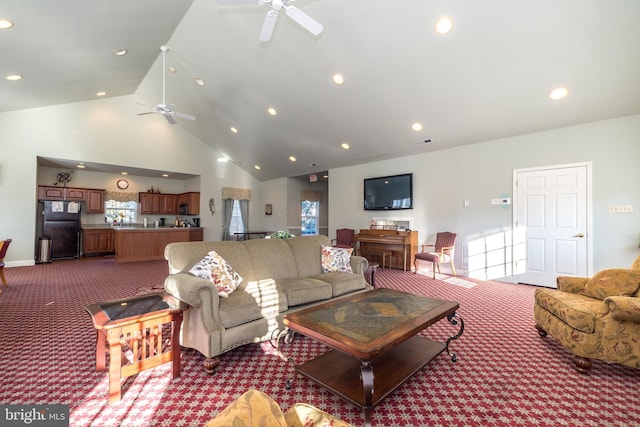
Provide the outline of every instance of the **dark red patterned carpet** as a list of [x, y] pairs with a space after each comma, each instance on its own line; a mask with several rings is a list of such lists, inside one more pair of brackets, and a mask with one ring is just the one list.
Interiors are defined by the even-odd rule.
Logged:
[[[107, 402], [108, 373], [95, 371], [95, 332], [84, 308], [87, 304], [133, 295], [140, 290], [160, 286], [167, 273], [166, 262], [148, 262], [119, 265], [110, 257], [84, 260], [57, 261], [51, 264], [5, 269], [10, 287], [0, 295], [0, 403], [65, 403], [71, 406], [71, 426], [200, 426], [249, 388], [259, 388], [275, 398], [284, 410], [296, 402], [311, 403], [357, 426], [365, 421], [360, 410], [294, 374], [293, 367], [279, 358], [268, 344], [248, 345], [225, 354], [216, 375], [208, 376], [203, 372], [201, 355], [193, 350], [182, 350], [182, 376], [172, 381], [169, 363], [123, 381], [123, 401], [113, 404]], [[372, 411], [373, 426], [640, 426], [640, 407], [637, 392], [640, 386], [640, 371], [596, 361], [589, 376], [583, 376], [573, 369], [564, 350], [550, 339], [541, 339], [533, 327], [533, 287], [483, 281], [470, 288], [407, 272], [379, 269], [375, 279], [379, 286], [458, 301], [460, 305], [459, 315], [465, 320], [465, 334], [451, 345], [458, 357], [455, 364], [443, 353]], [[298, 334], [295, 340], [283, 350], [297, 362], [302, 362], [328, 349]], [[426, 330], [426, 336], [442, 341], [458, 330], [445, 320]], [[292, 389], [287, 390], [284, 383], [293, 379]]]

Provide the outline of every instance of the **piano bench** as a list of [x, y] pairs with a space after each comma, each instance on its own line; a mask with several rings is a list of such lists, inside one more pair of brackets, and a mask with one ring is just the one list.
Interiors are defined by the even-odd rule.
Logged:
[[360, 255], [366, 257], [364, 258], [370, 259], [367, 257], [372, 256], [381, 257], [382, 263], [382, 267], [387, 269], [386, 264], [386, 257], [389, 257], [389, 267], [387, 268], [391, 268], [391, 263], [392, 251], [378, 251], [368, 250], [366, 251], [362, 251], [361, 250]]

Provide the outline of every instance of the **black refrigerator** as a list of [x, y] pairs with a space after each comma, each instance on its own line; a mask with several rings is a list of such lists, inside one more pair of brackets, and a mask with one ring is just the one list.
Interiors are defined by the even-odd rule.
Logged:
[[44, 201], [42, 211], [42, 237], [50, 239], [51, 243], [50, 259], [78, 258], [80, 253], [80, 203], [69, 201]]

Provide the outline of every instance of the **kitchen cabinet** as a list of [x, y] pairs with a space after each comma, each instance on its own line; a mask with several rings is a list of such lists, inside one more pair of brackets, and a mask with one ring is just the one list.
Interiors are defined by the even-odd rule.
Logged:
[[174, 215], [177, 214], [177, 196], [170, 194], [160, 194], [160, 206], [161, 214], [170, 214]]
[[156, 193], [139, 193], [140, 205], [140, 212], [143, 214], [160, 214], [160, 194]]
[[56, 187], [38, 186], [38, 200], [65, 200], [66, 196], [66, 187]]
[[77, 188], [66, 188], [66, 195], [65, 199], [71, 201], [85, 201], [85, 189]]
[[85, 192], [86, 209], [86, 213], [104, 213], [104, 190], [87, 189]]
[[114, 231], [111, 229], [83, 229], [83, 236], [82, 240], [83, 248], [83, 255], [107, 254], [114, 252]]
[[[178, 195], [178, 199], [177, 203], [178, 209], [177, 213], [184, 215], [199, 215], [200, 201], [200, 192], [186, 192]], [[183, 206], [186, 205], [187, 209], [186, 213], [180, 213], [180, 206]]]
[[157, 229], [153, 228], [137, 228], [123, 227], [121, 228], [114, 228], [115, 236], [115, 258], [116, 262], [129, 262], [153, 260], [164, 259], [164, 250], [167, 244], [174, 242], [202, 241], [202, 228], [188, 228], [182, 227], [176, 228], [166, 227]]
[[63, 200], [81, 202], [86, 202], [85, 209], [86, 213], [104, 213], [104, 195], [105, 191], [100, 189], [75, 188], [65, 187], [38, 186], [38, 200]]

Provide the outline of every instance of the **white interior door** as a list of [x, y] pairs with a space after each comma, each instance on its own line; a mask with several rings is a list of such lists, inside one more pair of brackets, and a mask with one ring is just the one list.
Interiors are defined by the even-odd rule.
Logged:
[[590, 163], [584, 164], [559, 166], [542, 169], [530, 169], [514, 171], [514, 272], [517, 282], [550, 287], [556, 287], [556, 277], [562, 275], [588, 277], [591, 263], [590, 254], [590, 190]]

